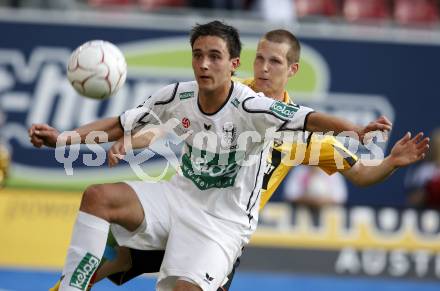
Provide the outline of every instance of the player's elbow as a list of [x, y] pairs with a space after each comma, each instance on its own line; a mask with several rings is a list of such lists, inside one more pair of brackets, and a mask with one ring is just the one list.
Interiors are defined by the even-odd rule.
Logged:
[[356, 163], [353, 167], [343, 173], [344, 176], [354, 185], [358, 187], [365, 187], [369, 186], [375, 183], [370, 179], [370, 175], [365, 170], [364, 166], [359, 163]]

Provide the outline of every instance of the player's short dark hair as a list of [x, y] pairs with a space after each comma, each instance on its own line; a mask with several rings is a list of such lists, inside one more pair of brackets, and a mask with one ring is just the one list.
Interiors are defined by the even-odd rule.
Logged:
[[278, 30], [273, 30], [266, 33], [263, 37], [265, 39], [272, 42], [281, 43], [285, 43], [289, 45], [289, 51], [287, 52], [287, 56], [286, 56], [289, 64], [295, 63], [299, 62], [301, 49], [299, 40], [290, 32], [286, 30], [282, 29], [276, 29]]
[[242, 46], [239, 35], [237, 29], [224, 23], [220, 21], [216, 20], [205, 24], [196, 24], [191, 31], [190, 36], [190, 43], [192, 48], [197, 38], [204, 36], [215, 36], [220, 38], [225, 41], [231, 58], [236, 58], [240, 57]]

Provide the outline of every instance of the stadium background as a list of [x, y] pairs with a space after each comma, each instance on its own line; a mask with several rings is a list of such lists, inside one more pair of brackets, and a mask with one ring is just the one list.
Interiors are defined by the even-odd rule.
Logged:
[[[11, 171], [6, 188], [0, 190], [0, 224], [2, 231], [0, 243], [0, 290], [46, 290], [56, 279], [62, 265], [81, 191], [88, 184], [130, 178], [134, 176], [127, 164], [110, 171], [105, 166], [85, 167], [83, 157], [95, 153], [96, 149], [81, 148], [79, 159], [73, 163], [73, 176], [68, 176], [52, 150], [35, 150], [29, 144], [26, 130], [32, 122], [47, 122], [61, 129], [69, 129], [94, 119], [118, 114], [127, 108], [137, 105], [156, 88], [171, 82], [192, 79], [187, 31], [197, 22], [201, 23], [213, 19], [200, 16], [142, 14], [17, 10], [1, 9], [0, 14], [0, 31], [6, 32], [0, 42], [0, 106], [6, 117], [0, 136], [12, 153]], [[400, 170], [385, 183], [364, 189], [351, 187], [347, 207], [325, 209], [317, 222], [313, 222], [307, 210], [294, 211], [282, 202], [271, 204], [262, 214], [260, 227], [244, 257], [232, 290], [354, 290], [438, 290], [440, 274], [440, 223], [437, 211], [417, 211], [405, 208], [404, 170]], [[361, 125], [383, 114], [393, 120], [394, 127], [390, 141], [391, 145], [408, 130], [430, 132], [439, 125], [438, 110], [439, 106], [437, 72], [440, 62], [438, 54], [440, 35], [438, 29], [349, 24], [342, 22], [314, 21], [287, 25], [300, 39], [303, 45], [301, 72], [288, 86], [297, 102], [349, 118]], [[107, 102], [97, 102], [76, 96], [66, 80], [64, 70], [68, 56], [73, 48], [90, 39], [106, 39], [116, 44], [123, 50], [129, 65], [129, 76], [125, 87]], [[250, 76], [252, 59], [257, 40], [263, 32], [280, 25], [249, 19], [229, 18], [222, 14], [221, 18], [239, 28], [245, 44], [239, 76]], [[154, 288], [153, 278], [143, 278], [123, 287], [113, 287], [108, 282], [97, 285], [96, 290], [145, 290]], [[154, 156], [144, 167], [152, 175], [159, 175], [167, 167], [162, 157]]]

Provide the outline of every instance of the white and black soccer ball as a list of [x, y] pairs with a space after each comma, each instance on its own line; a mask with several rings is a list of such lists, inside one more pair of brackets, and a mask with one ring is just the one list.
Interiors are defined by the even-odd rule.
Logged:
[[83, 96], [95, 99], [104, 99], [114, 94], [121, 88], [125, 81], [127, 72], [127, 65], [123, 54], [115, 45], [107, 41], [101, 40], [93, 40], [85, 43], [80, 46], [71, 54], [67, 68], [67, 77], [70, 82], [76, 91]]

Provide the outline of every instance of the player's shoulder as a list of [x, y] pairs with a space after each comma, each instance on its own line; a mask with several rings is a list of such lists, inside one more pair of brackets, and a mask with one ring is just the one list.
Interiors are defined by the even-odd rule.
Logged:
[[197, 86], [195, 81], [189, 82], [183, 82], [173, 83], [162, 87], [151, 96], [154, 97], [155, 103], [156, 105], [159, 104], [163, 105], [178, 102], [176, 101], [189, 99], [197, 96], [196, 92]]
[[251, 88], [240, 81], [233, 81], [233, 83], [232, 83], [234, 87], [233, 90], [233, 95], [237, 96], [241, 96], [243, 97], [256, 95], [257, 93], [251, 89]]

